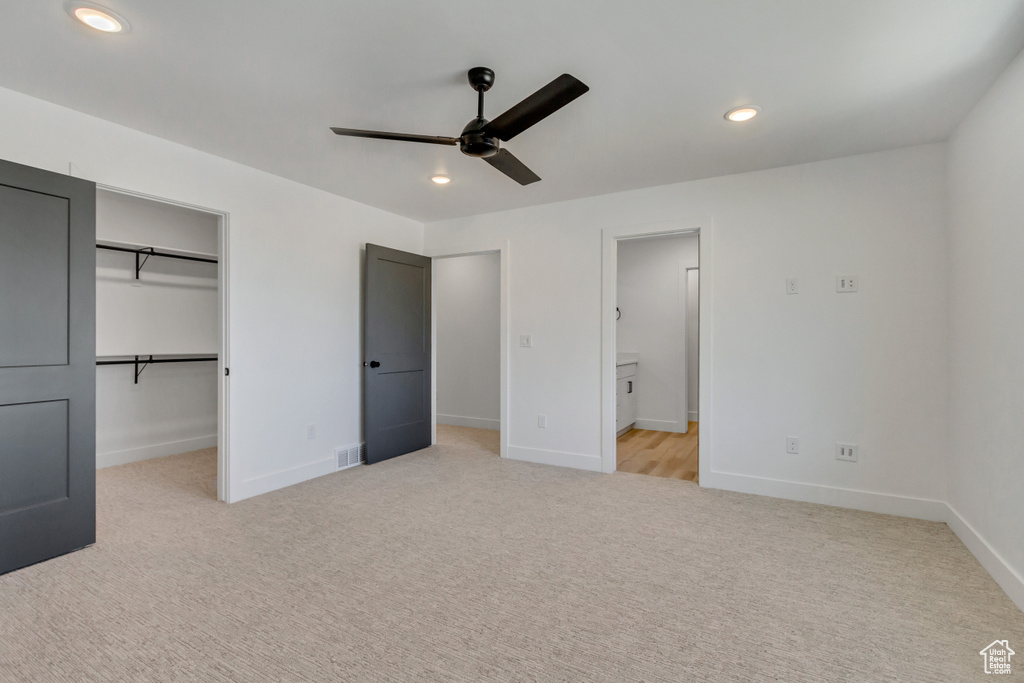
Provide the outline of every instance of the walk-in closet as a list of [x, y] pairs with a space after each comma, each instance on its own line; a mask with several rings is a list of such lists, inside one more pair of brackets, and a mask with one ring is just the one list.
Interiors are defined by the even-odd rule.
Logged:
[[220, 336], [219, 255], [220, 215], [112, 191], [97, 191], [96, 220], [96, 374], [96, 447], [98, 469], [149, 459], [179, 456], [169, 466], [198, 470], [184, 476], [207, 476], [210, 480], [203, 489], [217, 496], [218, 397]]

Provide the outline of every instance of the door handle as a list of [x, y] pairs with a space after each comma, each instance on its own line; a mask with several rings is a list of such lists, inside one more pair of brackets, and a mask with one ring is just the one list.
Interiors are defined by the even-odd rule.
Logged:
[[628, 386], [627, 393], [632, 393], [633, 389], [633, 383], [632, 381], [628, 381]]
[[380, 367], [381, 364], [377, 361], [374, 360], [369, 363], [370, 368], [375, 368]]

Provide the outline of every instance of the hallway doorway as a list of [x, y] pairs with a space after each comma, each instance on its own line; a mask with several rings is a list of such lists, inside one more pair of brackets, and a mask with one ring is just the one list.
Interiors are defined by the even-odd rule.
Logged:
[[700, 418], [701, 394], [701, 325], [700, 259], [703, 249], [700, 229], [682, 230], [669, 223], [616, 230], [605, 234], [604, 294], [605, 298], [604, 357], [606, 382], [602, 469], [665, 477], [700, 483], [701, 457]]
[[435, 391], [436, 444], [450, 446], [471, 446], [500, 454], [501, 402], [501, 256], [497, 251], [434, 258]]

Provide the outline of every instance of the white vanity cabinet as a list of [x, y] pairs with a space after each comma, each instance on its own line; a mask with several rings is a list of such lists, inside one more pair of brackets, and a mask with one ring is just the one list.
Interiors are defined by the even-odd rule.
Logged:
[[637, 392], [636, 378], [637, 362], [619, 363], [616, 368], [616, 435], [620, 436], [634, 426], [637, 416]]

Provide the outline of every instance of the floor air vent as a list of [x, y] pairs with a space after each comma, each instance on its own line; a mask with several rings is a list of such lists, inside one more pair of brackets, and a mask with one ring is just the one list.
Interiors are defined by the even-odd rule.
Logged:
[[365, 456], [365, 443], [350, 447], [340, 447], [336, 449], [337, 470], [346, 469], [362, 463]]

